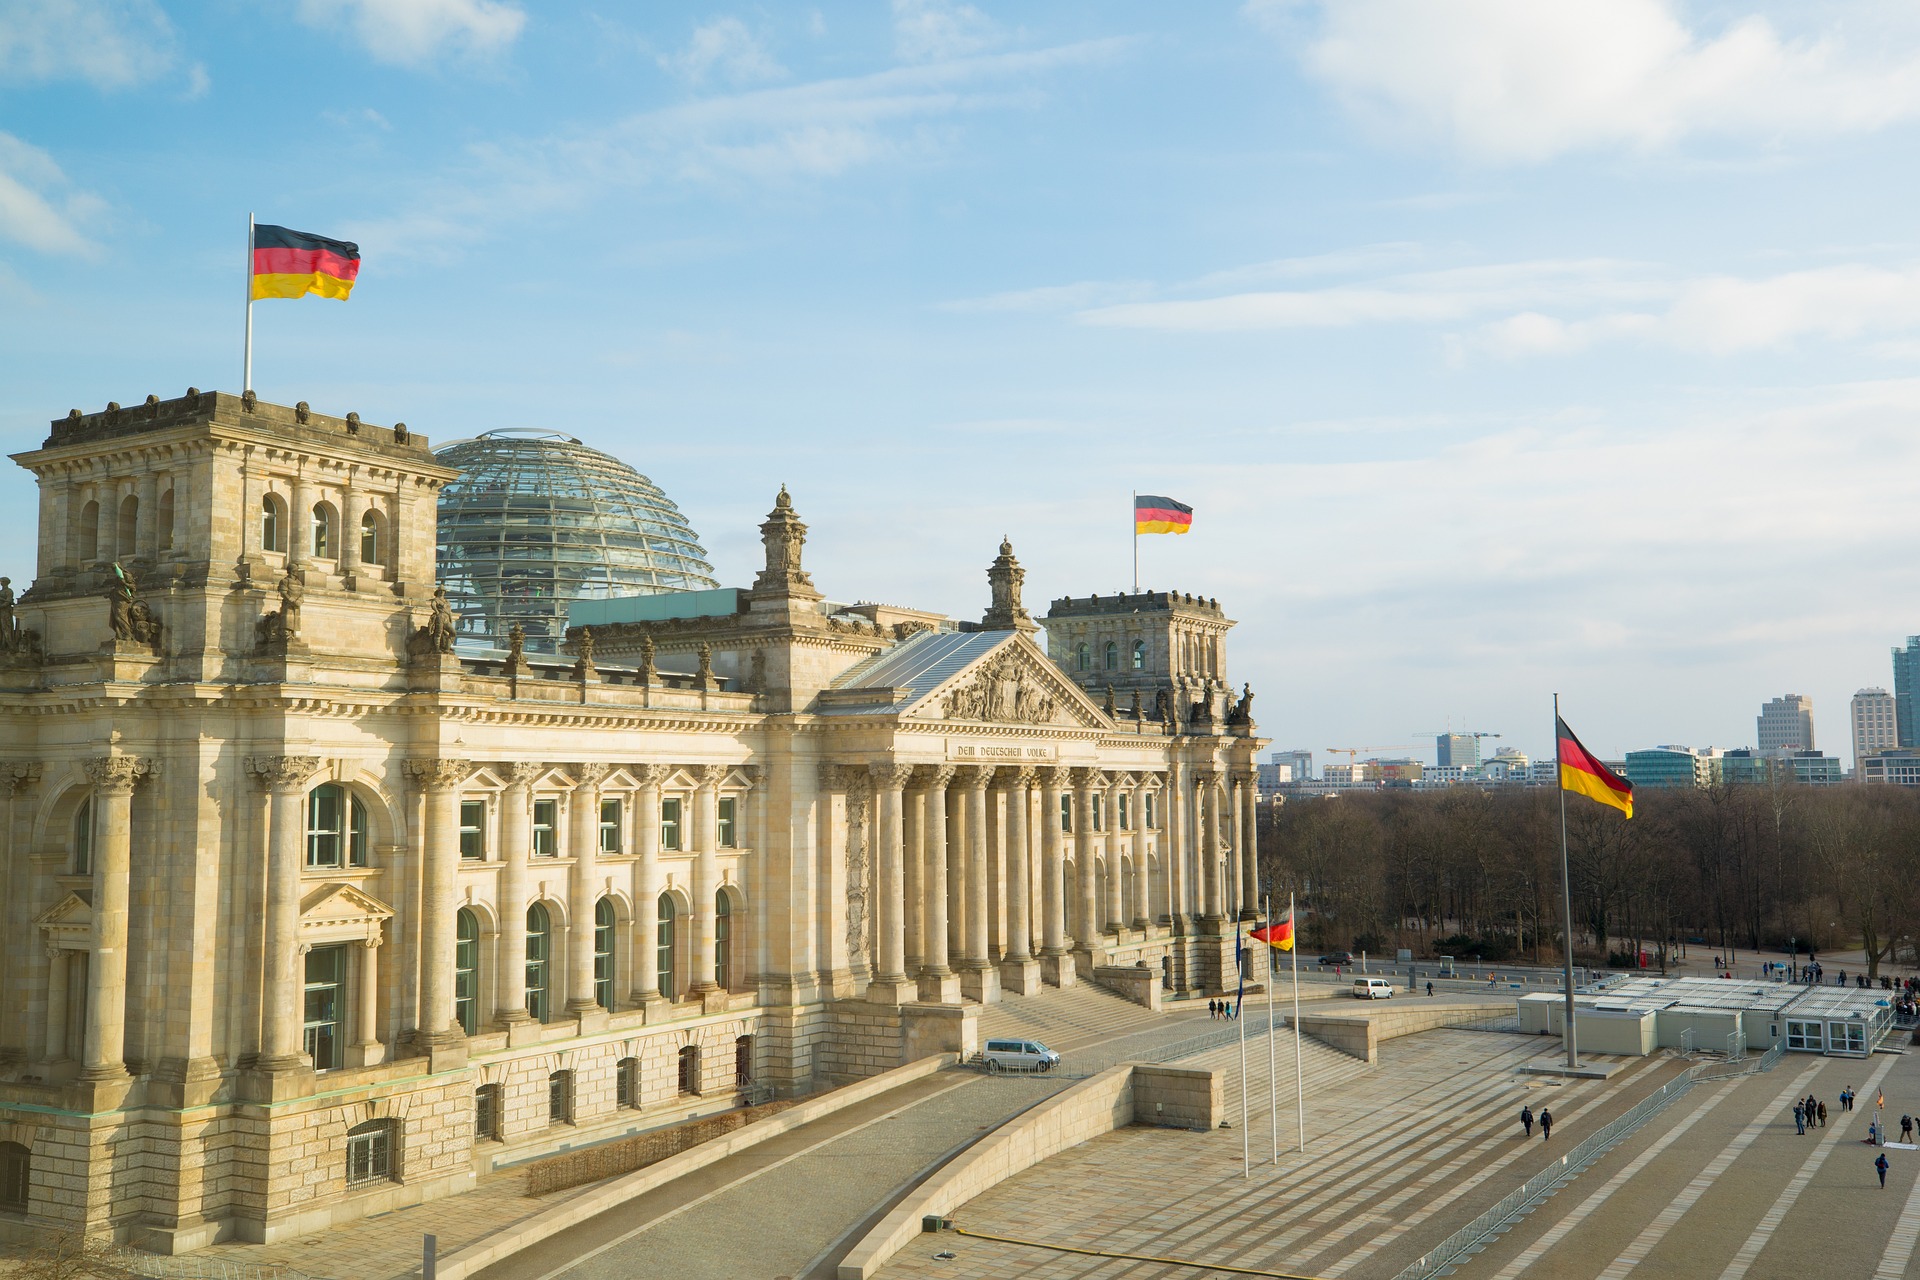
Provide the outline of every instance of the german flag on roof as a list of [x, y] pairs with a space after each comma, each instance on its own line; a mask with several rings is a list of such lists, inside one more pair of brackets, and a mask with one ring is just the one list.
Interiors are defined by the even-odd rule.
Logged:
[[344, 300], [348, 298], [361, 264], [358, 245], [268, 224], [257, 224], [253, 229], [251, 298], [297, 298], [309, 293]]
[[1619, 809], [1630, 819], [1633, 813], [1633, 789], [1630, 783], [1611, 771], [1585, 748], [1562, 719], [1557, 718], [1557, 744], [1560, 784], [1563, 790], [1571, 791]]
[[1183, 534], [1189, 531], [1192, 523], [1192, 507], [1167, 497], [1152, 495], [1135, 495], [1135, 512], [1136, 534]]

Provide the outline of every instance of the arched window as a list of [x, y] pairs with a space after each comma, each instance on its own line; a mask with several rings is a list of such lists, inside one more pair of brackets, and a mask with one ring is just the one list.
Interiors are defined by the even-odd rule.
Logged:
[[79, 558], [84, 563], [90, 563], [99, 558], [99, 532], [98, 528], [100, 508], [98, 501], [89, 501], [81, 508], [79, 530]]
[[475, 1097], [475, 1134], [478, 1139], [502, 1140], [502, 1117], [503, 1107], [502, 1086], [496, 1083], [477, 1086]]
[[349, 1129], [347, 1143], [347, 1183], [351, 1188], [394, 1179], [394, 1122], [390, 1120], [372, 1120]]
[[333, 505], [325, 501], [313, 505], [311, 522], [311, 555], [316, 558], [332, 559], [337, 557], [338, 527], [337, 513]]
[[360, 531], [361, 544], [360, 551], [360, 558], [363, 565], [376, 566], [380, 564], [383, 550], [382, 525], [381, 517], [377, 512], [370, 510], [363, 514]]
[[480, 930], [478, 918], [472, 910], [463, 907], [456, 914], [456, 946], [454, 962], [456, 1018], [467, 1035], [477, 1035], [479, 1000], [479, 944]]
[[156, 531], [160, 551], [174, 549], [174, 512], [175, 502], [173, 489], [169, 488], [158, 497]]
[[1091, 662], [1090, 647], [1082, 641], [1076, 648], [1076, 670], [1085, 671], [1090, 669]]
[[730, 989], [731, 964], [730, 959], [732, 933], [731, 924], [732, 911], [729, 893], [723, 889], [716, 895], [715, 908], [715, 966], [714, 981], [723, 992]]
[[528, 907], [526, 914], [525, 960], [525, 980], [527, 1011], [535, 1021], [548, 1022], [549, 1006], [548, 977], [550, 959], [551, 925], [549, 914], [543, 904], [537, 902]]
[[312, 869], [367, 865], [367, 812], [365, 804], [340, 785], [329, 783], [316, 788], [309, 793], [306, 865]]
[[697, 1095], [701, 1093], [701, 1051], [698, 1045], [686, 1045], [679, 1050], [678, 1061], [678, 1086], [680, 1094]]
[[627, 1056], [616, 1063], [616, 1106], [635, 1108], [641, 1106], [641, 1094], [639, 1080], [639, 1059]]
[[1144, 640], [1136, 640], [1132, 647], [1132, 669], [1137, 670], [1144, 670], [1146, 663], [1147, 647]]
[[128, 558], [135, 554], [138, 523], [139, 501], [137, 496], [129, 495], [122, 500], [119, 507], [115, 543], [115, 553], [118, 558]]
[[16, 1142], [0, 1142], [0, 1208], [23, 1211], [29, 1207], [31, 1176], [31, 1155], [28, 1148]]
[[596, 904], [593, 940], [594, 952], [593, 966], [595, 999], [604, 1009], [612, 1010], [614, 1002], [615, 966], [615, 911], [611, 899], [603, 897]]
[[659, 991], [670, 1001], [678, 996], [678, 984], [675, 969], [675, 941], [676, 913], [674, 901], [670, 895], [662, 894], [658, 901], [657, 914], [656, 960]]
[[1104, 668], [1108, 670], [1117, 670], [1119, 665], [1119, 652], [1117, 643], [1110, 641], [1105, 644], [1103, 654]]
[[74, 817], [72, 875], [91, 875], [91, 862], [93, 842], [93, 809], [92, 800], [89, 796], [81, 804]]
[[283, 501], [276, 495], [270, 493], [263, 496], [261, 519], [261, 548], [263, 552], [284, 553], [286, 549], [285, 536], [285, 509]]
[[554, 1124], [572, 1123], [574, 1099], [574, 1075], [570, 1069], [550, 1073], [549, 1082], [549, 1123]]

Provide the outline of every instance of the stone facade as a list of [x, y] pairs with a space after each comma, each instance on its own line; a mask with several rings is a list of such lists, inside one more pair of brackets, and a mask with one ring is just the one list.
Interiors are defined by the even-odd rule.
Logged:
[[0, 1232], [75, 1226], [170, 1252], [225, 1238], [274, 1240], [463, 1189], [491, 1166], [624, 1135], [768, 1094], [792, 1095], [937, 1050], [969, 1051], [980, 1004], [1090, 977], [1098, 966], [1148, 966], [1170, 988], [1221, 988], [1233, 973], [1233, 917], [1252, 910], [1255, 735], [1247, 706], [1224, 693], [1224, 615], [1187, 597], [1127, 598], [1167, 642], [1157, 666], [1131, 670], [1143, 709], [1115, 708], [1048, 658], [1019, 599], [1023, 570], [1003, 543], [981, 623], [880, 605], [830, 606], [801, 562], [806, 529], [784, 490], [762, 529], [767, 565], [733, 611], [572, 632], [567, 661], [456, 652], [446, 602], [434, 584], [435, 491], [452, 478], [415, 433], [220, 393], [59, 419], [42, 448], [15, 456], [40, 482], [37, 576], [17, 602], [0, 593], [0, 771], [6, 882], [0, 1013]]

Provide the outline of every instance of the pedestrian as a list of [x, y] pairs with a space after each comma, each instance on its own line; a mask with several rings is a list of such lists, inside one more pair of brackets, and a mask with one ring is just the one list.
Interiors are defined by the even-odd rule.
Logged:
[[1525, 1138], [1530, 1139], [1534, 1121], [1534, 1116], [1529, 1106], [1523, 1105], [1520, 1120], [1523, 1126]]
[[1882, 1145], [1880, 1127], [1877, 1121], [1870, 1121], [1869, 1130], [1869, 1143], [1877, 1146]]
[[1797, 1134], [1804, 1135], [1806, 1131], [1805, 1126], [1805, 1108], [1804, 1103], [1796, 1102], [1793, 1112], [1793, 1116]]
[[1876, 1157], [1875, 1166], [1879, 1178], [1880, 1186], [1884, 1190], [1887, 1171], [1889, 1167], [1889, 1163], [1883, 1151]]
[[1550, 1110], [1544, 1106], [1538, 1117], [1543, 1136], [1543, 1141], [1550, 1140], [1550, 1131], [1553, 1123]]
[[1434, 987], [1432, 982], [1430, 979], [1426, 984], [1426, 991], [1430, 998], [1434, 996]]
[[1912, 1117], [1904, 1113], [1901, 1118], [1901, 1142], [1910, 1142], [1913, 1128]]
[[1827, 1119], [1827, 1108], [1825, 1102], [1819, 1102], [1817, 1110], [1818, 1121], [1821, 1128], [1825, 1128]]

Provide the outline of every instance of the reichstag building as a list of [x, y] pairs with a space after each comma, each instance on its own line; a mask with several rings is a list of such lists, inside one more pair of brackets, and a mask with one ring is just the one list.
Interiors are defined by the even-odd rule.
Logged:
[[1232, 982], [1235, 926], [1256, 899], [1252, 698], [1227, 684], [1220, 603], [1176, 592], [1063, 598], [1032, 618], [1012, 546], [989, 547], [978, 619], [827, 597], [804, 556], [807, 528], [784, 489], [760, 528], [766, 564], [747, 587], [720, 587], [686, 518], [640, 473], [564, 435], [497, 432], [435, 450], [406, 428], [195, 390], [56, 420], [42, 447], [13, 457], [38, 480], [38, 554], [30, 587], [0, 582], [0, 777], [6, 784], [4, 1001], [0, 1003], [0, 1230], [81, 1229], [166, 1253], [227, 1239], [271, 1241], [467, 1189], [490, 1168], [763, 1098], [824, 1088], [935, 1050], [971, 1052], [981, 1006], [1080, 981], [1216, 991]]

